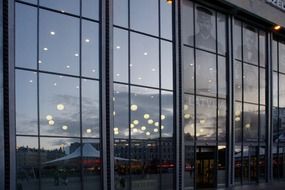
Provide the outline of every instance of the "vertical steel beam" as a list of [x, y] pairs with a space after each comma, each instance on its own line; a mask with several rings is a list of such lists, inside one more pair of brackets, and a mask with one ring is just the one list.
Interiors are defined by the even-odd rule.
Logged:
[[226, 47], [227, 52], [226, 57], [227, 61], [226, 62], [226, 66], [227, 88], [227, 101], [226, 99], [227, 105], [227, 118], [226, 116], [227, 122], [226, 120], [227, 126], [226, 134], [227, 148], [227, 177], [226, 186], [232, 186], [234, 183], [234, 123], [234, 115], [233, 117], [234, 111], [234, 82], [233, 61], [233, 32], [232, 27], [233, 29], [233, 20], [232, 16], [228, 16], [226, 29], [227, 33], [226, 39], [227, 49]]
[[172, 7], [173, 39], [173, 86], [174, 92], [173, 99], [174, 117], [173, 121], [174, 129], [174, 142], [175, 150], [174, 148], [176, 166], [175, 170], [174, 189], [180, 190], [184, 189], [184, 132], [183, 127], [184, 127], [182, 114], [183, 108], [183, 80], [182, 57], [181, 53], [182, 51], [181, 34], [182, 36], [181, 29], [181, 0], [175, 0]]
[[267, 170], [266, 181], [268, 182], [272, 180], [272, 150], [273, 140], [272, 142], [273, 136], [272, 116], [272, 97], [273, 99], [272, 92], [273, 88], [272, 83], [272, 71], [273, 73], [272, 66], [272, 39], [273, 41], [272, 33], [267, 33], [267, 41], [266, 50], [267, 54], [266, 59], [267, 57], [266, 82], [266, 120], [267, 144], [267, 148], [266, 146], [267, 152], [266, 156], [267, 164]]
[[101, 131], [100, 129], [101, 145], [101, 156], [102, 170], [101, 168], [102, 176], [102, 190], [110, 190], [114, 189], [114, 158], [113, 135], [113, 103], [112, 99], [113, 95], [113, 58], [112, 54], [113, 48], [113, 38], [112, 33], [113, 29], [112, 27], [113, 23], [112, 18], [112, 0], [101, 0], [100, 3], [100, 53], [100, 62], [101, 60], [100, 69], [100, 115]]

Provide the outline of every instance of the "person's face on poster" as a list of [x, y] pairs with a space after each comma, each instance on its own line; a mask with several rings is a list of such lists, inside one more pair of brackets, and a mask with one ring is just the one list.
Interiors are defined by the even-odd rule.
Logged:
[[198, 12], [197, 17], [198, 15], [197, 21], [199, 28], [199, 34], [200, 32], [203, 36], [204, 37], [208, 38], [209, 36], [210, 38], [212, 27], [211, 14], [210, 10], [209, 13], [204, 11], [205, 10], [198, 10]]

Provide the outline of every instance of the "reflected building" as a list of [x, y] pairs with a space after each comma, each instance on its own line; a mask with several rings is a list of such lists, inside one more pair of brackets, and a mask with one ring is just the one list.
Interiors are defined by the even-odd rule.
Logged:
[[[2, 20], [1, 43], [2, 56], [1, 79], [2, 114], [0, 128], [0, 189], [15, 190], [83, 190], [100, 189], [104, 190], [215, 189], [279, 181], [285, 179], [285, 57], [284, 14], [274, 1], [227, 0], [223, 1], [159, 0], [0, 0]], [[274, 23], [281, 24], [276, 28]]]

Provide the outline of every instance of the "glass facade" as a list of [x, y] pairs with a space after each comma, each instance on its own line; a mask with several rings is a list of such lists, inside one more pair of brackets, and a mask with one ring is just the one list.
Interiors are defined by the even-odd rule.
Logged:
[[[271, 28], [264, 27], [247, 20], [238, 15], [234, 16], [227, 11], [214, 5], [188, 0], [177, 1], [161, 0], [14, 0], [13, 5], [14, 38], [12, 73], [14, 87], [11, 99], [15, 104], [15, 108], [11, 107], [15, 124], [10, 126], [12, 132], [9, 137], [16, 142], [10, 150], [14, 155], [15, 169], [11, 168], [11, 173], [15, 173], [15, 190], [55, 189], [75, 189], [156, 190], [225, 188], [229, 186], [267, 182], [273, 179], [285, 179], [285, 136], [284, 131], [285, 86], [285, 38], [271, 32]], [[106, 155], [113, 155], [108, 160]]]

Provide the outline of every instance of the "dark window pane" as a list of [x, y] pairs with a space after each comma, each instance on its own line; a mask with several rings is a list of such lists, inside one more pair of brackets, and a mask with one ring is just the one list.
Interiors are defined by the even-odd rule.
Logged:
[[193, 34], [194, 34], [193, 19], [193, 4], [192, 2], [187, 0], [183, 0], [182, 13], [182, 26], [184, 26], [183, 31], [182, 29], [183, 40], [183, 44], [192, 45], [193, 45], [194, 41]]
[[[101, 158], [100, 160], [101, 152], [101, 147], [99, 141], [99, 139], [85, 139], [84, 138], [82, 146], [81, 144], [82, 153], [82, 157], [83, 175], [83, 184], [84, 190], [89, 190], [100, 189], [101, 187], [101, 181], [100, 177], [101, 171]], [[93, 156], [90, 156], [90, 152], [91, 154]]]
[[16, 134], [36, 135], [38, 134], [37, 113], [37, 76], [36, 72], [32, 72], [26, 71], [16, 70]]
[[15, 63], [17, 67], [21, 67], [35, 69], [37, 68], [37, 37], [36, 39], [37, 33], [37, 9], [29, 6], [24, 5], [17, 3], [16, 6], [15, 15], [16, 13], [15, 20], [16, 29], [15, 32]]
[[213, 96], [216, 96], [216, 82], [217, 84], [216, 75], [216, 55], [202, 51], [196, 50], [196, 80], [197, 90], [197, 94]]
[[40, 126], [41, 135], [49, 135], [72, 136], [80, 136], [79, 107], [79, 79], [63, 76], [44, 74], [40, 74], [40, 87], [39, 91], [40, 103], [40, 117], [41, 121]]
[[83, 20], [82, 23], [82, 37], [81, 41], [82, 45], [82, 75], [88, 77], [95, 78], [99, 78], [99, 37], [98, 30], [99, 26], [97, 23]]
[[85, 17], [90, 18], [95, 20], [99, 20], [99, 0], [82, 0], [82, 16]]
[[218, 59], [218, 96], [221, 97], [226, 98], [227, 90], [227, 85], [226, 72], [227, 74], [226, 66], [226, 62], [225, 57], [219, 56]]
[[284, 108], [285, 106], [285, 84], [284, 86], [285, 82], [285, 75], [281, 74], [279, 74], [279, 107]]
[[258, 36], [256, 28], [253, 27], [248, 25], [244, 25], [243, 30], [243, 59], [245, 62], [252, 63], [257, 65], [258, 63]]
[[277, 72], [273, 72], [273, 94], [272, 92], [273, 96], [273, 106], [276, 106], [277, 108], [278, 104], [278, 74]]
[[128, 81], [128, 56], [128, 50], [129, 52], [128, 45], [128, 33], [127, 31], [116, 28], [114, 28], [114, 44], [113, 42], [114, 49], [113, 54], [114, 52], [114, 81], [124, 82], [127, 83]]
[[234, 172], [235, 170], [234, 176], [235, 180], [235, 184], [240, 184], [241, 182], [242, 167], [241, 158], [242, 153], [240, 152], [242, 152], [241, 147], [240, 145], [236, 145], [235, 148], [234, 153], [235, 157], [234, 161], [235, 159]]
[[173, 71], [172, 66], [173, 62], [172, 51], [173, 50], [172, 43], [164, 41], [161, 41], [161, 87], [164, 89], [173, 89]]
[[244, 140], [247, 141], [257, 141], [258, 137], [258, 107], [257, 105], [249, 104], [244, 104], [244, 113], [243, 118], [244, 118], [243, 122], [244, 132]]
[[[80, 14], [80, 0], [39, 0], [40, 5], [46, 7], [60, 11], [64, 13], [65, 12], [66, 12], [78, 15]], [[83, 0], [85, 1], [87, 0]]]
[[259, 34], [259, 58], [260, 58], [259, 62], [260, 66], [261, 66], [265, 67], [266, 59], [266, 33], [262, 31], [260, 31]]
[[185, 141], [189, 143], [190, 142], [194, 141], [194, 123], [195, 123], [194, 119], [195, 117], [194, 112], [195, 104], [194, 97], [195, 96], [191, 95], [184, 94], [184, 104], [183, 108], [184, 114], [184, 131]]
[[83, 137], [99, 137], [100, 132], [99, 128], [100, 124], [99, 109], [100, 104], [99, 93], [99, 82], [97, 81], [83, 79], [81, 85], [82, 83], [82, 133]]
[[216, 138], [216, 99], [212, 98], [201, 97], [197, 96], [196, 101], [197, 116], [196, 125], [196, 136], [198, 140], [215, 140]]
[[38, 138], [32, 137], [16, 137], [16, 163], [17, 169], [16, 173], [17, 179], [17, 189], [26, 190], [34, 189], [38, 189], [39, 185], [39, 161], [38, 142]]
[[161, 187], [166, 190], [172, 190], [173, 188], [173, 177], [175, 164], [174, 160], [173, 139], [173, 93], [171, 92], [162, 91], [161, 94], [161, 145], [160, 149], [161, 153], [161, 157], [160, 159], [162, 178], [164, 179], [162, 182]]
[[266, 82], [265, 69], [260, 68], [260, 104], [261, 104], [265, 105], [265, 101], [266, 87]]
[[273, 39], [272, 42], [272, 66], [274, 71], [277, 71], [278, 66], [276, 65], [278, 65], [277, 61], [278, 59], [277, 54], [278, 56], [277, 51], [278, 53], [277, 49], [278, 43], [277, 41]]
[[184, 48], [183, 47], [184, 58], [183, 62], [184, 70], [184, 91], [188, 93], [194, 93], [194, 62], [193, 49], [185, 46], [183, 46]]
[[131, 66], [131, 81], [133, 84], [137, 84], [149, 86], [158, 87], [159, 83], [159, 51], [158, 53], [159, 47], [159, 43], [157, 39], [138, 34], [134, 33], [131, 33]]
[[143, 32], [157, 36], [158, 36], [158, 1], [150, 0], [143, 0], [145, 1], [139, 0], [131, 0], [130, 3], [130, 20], [131, 28], [138, 31]]
[[263, 142], [265, 142], [266, 138], [266, 125], [267, 127], [266, 120], [266, 107], [264, 106], [260, 106], [260, 140]]
[[40, 40], [39, 45], [39, 66], [41, 70], [63, 73], [78, 75], [79, 73], [79, 19], [47, 11], [41, 10], [40, 13], [40, 32], [39, 36]]
[[71, 186], [75, 189], [80, 189], [81, 185], [80, 174], [81, 164], [81, 147], [79, 139], [63, 138], [40, 138], [41, 154], [41, 190], [50, 190], [51, 187], [54, 187], [54, 189], [61, 190], [63, 186]]
[[216, 52], [216, 33], [215, 28], [216, 22], [215, 17], [215, 13], [213, 10], [197, 5], [196, 8], [196, 13], [195, 30], [196, 28], [195, 35], [196, 47]]
[[220, 99], [218, 101], [218, 138], [219, 142], [226, 142], [226, 127], [227, 125], [226, 120], [227, 122], [226, 118], [227, 114], [226, 110], [227, 112], [226, 100]]
[[244, 101], [248, 102], [257, 103], [258, 103], [258, 67], [253, 66], [251, 65], [245, 64], [243, 65], [243, 69], [244, 75], [243, 73], [244, 87]]
[[[132, 188], [136, 189], [140, 188], [145, 189], [150, 186], [150, 182], [153, 188], [158, 189], [159, 183], [159, 170], [156, 168], [159, 163], [159, 130], [160, 132], [159, 125], [159, 91], [145, 88], [133, 87], [131, 89], [131, 122], [130, 126], [131, 130], [131, 155], [132, 163], [138, 167], [131, 170], [132, 176]], [[161, 130], [165, 130], [164, 129], [161, 124]], [[149, 117], [145, 117], [147, 113]], [[148, 177], [144, 178], [146, 174]]]
[[241, 22], [238, 20], [234, 20], [233, 33], [233, 37], [234, 43], [233, 41], [234, 49], [234, 58], [241, 60], [242, 59], [241, 57], [242, 53], [241, 55], [242, 50], [241, 41]]
[[234, 76], [235, 80], [234, 78], [235, 86], [235, 98], [236, 100], [240, 100], [241, 102], [242, 98], [242, 86], [243, 88], [242, 83], [242, 63], [238, 61], [235, 61], [234, 66]]
[[113, 12], [114, 16], [113, 17], [114, 21], [114, 25], [122, 26], [127, 28], [128, 26], [128, 0], [113, 0]]
[[161, 37], [167, 39], [172, 40], [172, 3], [166, 3], [168, 2], [164, 0], [160, 0], [160, 11], [161, 27]]
[[235, 102], [235, 118], [234, 116], [235, 124], [235, 141], [237, 142], [241, 142], [242, 134], [242, 115], [243, 117], [242, 112], [242, 104], [238, 102]]
[[279, 72], [281, 72], [285, 73], [285, 42], [279, 42]]
[[227, 154], [226, 147], [225, 145], [219, 145], [218, 148], [218, 162], [217, 171], [218, 169], [217, 174], [217, 180], [218, 186], [225, 186], [227, 177], [226, 175], [227, 171], [226, 173], [226, 168], [230, 166], [227, 166], [227, 161], [226, 163], [227, 158]]
[[218, 45], [218, 53], [225, 55], [226, 47], [226, 17], [225, 15], [218, 13], [217, 14], [217, 29]]

